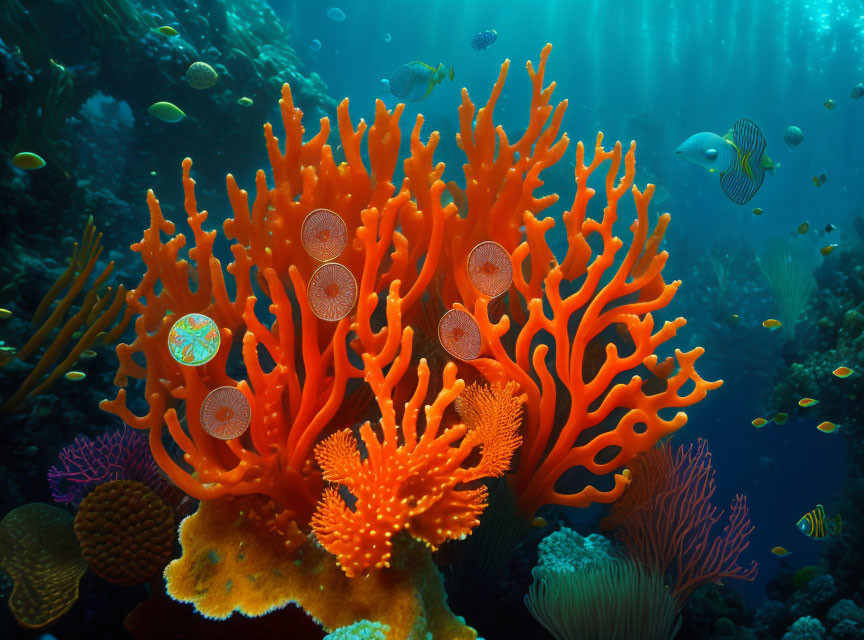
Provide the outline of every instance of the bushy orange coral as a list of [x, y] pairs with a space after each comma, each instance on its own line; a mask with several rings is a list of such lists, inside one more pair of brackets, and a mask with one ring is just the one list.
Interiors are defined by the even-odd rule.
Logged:
[[[470, 488], [465, 485], [482, 478], [500, 476], [508, 469], [511, 456], [520, 443], [521, 402], [512, 396], [512, 387], [498, 389], [492, 399], [476, 391], [465, 400], [468, 405], [482, 405], [481, 409], [465, 410], [473, 419], [468, 425], [459, 423], [442, 430], [443, 414], [464, 389], [464, 382], [456, 377], [456, 366], [451, 362], [443, 370], [443, 387], [433, 402], [425, 407], [425, 428], [419, 429], [418, 416], [428, 388], [430, 372], [424, 358], [419, 361], [417, 389], [405, 407], [399, 426], [392, 392], [410, 364], [412, 329], [403, 330], [401, 349], [385, 377], [379, 359], [369, 354], [363, 354], [367, 383], [371, 386], [382, 414], [379, 436], [368, 422], [359, 428], [367, 456], [363, 461], [350, 428], [336, 433], [316, 447], [316, 456], [326, 480], [346, 486], [356, 500], [349, 509], [336, 486], [326, 489], [311, 524], [317, 538], [326, 549], [336, 555], [349, 578], [369, 568], [389, 567], [394, 536], [403, 531], [432, 546], [470, 534], [486, 504], [486, 487]], [[468, 466], [464, 466], [475, 449], [480, 449], [479, 459]]]

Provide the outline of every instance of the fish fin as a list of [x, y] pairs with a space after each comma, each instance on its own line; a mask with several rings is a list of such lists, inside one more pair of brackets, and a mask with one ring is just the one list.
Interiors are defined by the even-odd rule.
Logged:
[[842, 528], [842, 520], [839, 512], [829, 523], [829, 531], [831, 535], [838, 536], [841, 534]]
[[453, 66], [452, 65], [449, 69], [449, 78], [451, 82], [454, 80], [455, 71]]
[[722, 138], [728, 142], [732, 143], [733, 141], [733, 130], [730, 129]]
[[[737, 150], [731, 166], [721, 176], [721, 187], [728, 198], [737, 204], [742, 205], [748, 202], [758, 191], [764, 179], [764, 171], [761, 160], [766, 144], [764, 137], [758, 127], [750, 119], [742, 118], [735, 123], [733, 130], [734, 145]], [[756, 158], [760, 158], [756, 163], [752, 162]]]

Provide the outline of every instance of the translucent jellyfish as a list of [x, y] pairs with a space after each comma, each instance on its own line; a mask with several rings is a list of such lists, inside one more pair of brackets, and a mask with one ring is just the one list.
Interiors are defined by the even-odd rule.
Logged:
[[341, 264], [335, 263], [328, 263], [319, 267], [313, 274], [308, 284], [307, 295], [312, 312], [321, 320], [330, 321], [337, 321], [345, 317], [353, 307], [357, 294], [357, 283], [351, 271]]
[[317, 39], [313, 39], [310, 44], [309, 47], [311, 51], [315, 52], [320, 51], [322, 46], [320, 41]]
[[191, 313], [182, 317], [173, 324], [168, 336], [168, 345], [170, 354], [178, 363], [189, 366], [198, 366], [209, 362], [218, 352], [221, 341], [219, 328], [213, 320], [205, 315], [196, 313]]
[[783, 136], [783, 140], [790, 148], [794, 148], [800, 144], [803, 141], [804, 137], [801, 129], [796, 126], [790, 126], [785, 129]]
[[333, 7], [327, 10], [327, 17], [337, 22], [343, 22], [346, 17], [343, 11], [337, 7]]
[[480, 330], [474, 318], [468, 313], [462, 310], [452, 309], [444, 314], [439, 322], [438, 332], [439, 340], [443, 348], [453, 357], [465, 361], [474, 360], [479, 356], [482, 342]]
[[322, 262], [334, 259], [341, 254], [347, 243], [347, 228], [341, 217], [329, 209], [317, 209], [306, 216], [301, 228], [301, 240], [304, 248], [310, 256]]
[[510, 257], [506, 250], [499, 244], [491, 241], [484, 241], [475, 246], [470, 253], [468, 259], [468, 274], [471, 281], [480, 292], [493, 298], [501, 295], [507, 291], [512, 283], [512, 266]]
[[251, 419], [251, 410], [248, 400], [242, 392], [234, 387], [224, 386], [212, 390], [206, 397], [201, 407], [200, 418], [202, 426], [209, 435], [222, 440], [227, 440], [236, 438], [243, 434], [249, 426]]

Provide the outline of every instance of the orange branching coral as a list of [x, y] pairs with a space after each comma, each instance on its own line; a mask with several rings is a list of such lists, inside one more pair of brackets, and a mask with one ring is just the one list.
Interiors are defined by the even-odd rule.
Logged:
[[423, 546], [409, 539], [402, 539], [395, 545], [391, 568], [354, 579], [346, 577], [334, 558], [318, 545], [306, 545], [294, 555], [285, 554], [280, 547], [279, 539], [248, 518], [250, 497], [226, 498], [201, 503], [196, 513], [184, 519], [180, 527], [181, 557], [169, 564], [165, 571], [167, 593], [175, 600], [192, 603], [199, 613], [209, 618], [226, 619], [236, 610], [248, 616], [260, 616], [295, 602], [329, 631], [363, 619], [378, 621], [392, 627], [388, 639], [403, 640], [431, 637], [452, 640], [474, 640], [476, 633], [448, 609], [440, 574]]
[[[512, 482], [524, 514], [531, 515], [544, 503], [583, 507], [593, 502], [613, 502], [627, 485], [626, 475], [616, 474], [613, 488], [605, 491], [590, 485], [571, 494], [555, 485], [568, 470], [578, 466], [599, 477], [624, 466], [633, 456], [652, 447], [659, 439], [686, 424], [684, 411], [667, 420], [660, 416], [661, 409], [686, 407], [702, 400], [708, 391], [723, 383], [702, 380], [693, 367], [704, 351], [699, 348], [659, 362], [655, 352], [687, 322], [679, 317], [655, 331], [652, 313], [670, 303], [681, 282], [664, 283], [661, 273], [668, 255], [658, 249], [670, 217], [664, 214], [649, 237], [648, 207], [655, 188], [650, 184], [643, 192], [635, 187], [635, 142], [625, 155], [619, 142], [610, 152], [603, 149], [600, 133], [592, 162], [586, 166], [583, 143], [578, 144], [575, 173], [577, 190], [573, 206], [563, 215], [568, 243], [567, 256], [559, 263], [543, 237], [555, 225], [551, 217], [540, 221], [529, 211], [524, 215], [527, 239], [513, 252], [514, 286], [527, 306], [528, 319], [518, 330], [512, 357], [501, 340], [511, 327], [506, 315], [495, 323], [489, 317], [488, 301], [479, 299], [473, 313], [488, 344], [487, 356], [473, 362], [489, 380], [514, 380], [526, 396], [526, 426], [520, 464]], [[595, 375], [587, 378], [582, 364], [591, 343], [612, 326], [624, 330], [633, 344], [622, 354], [613, 342], [606, 343], [605, 357]], [[638, 218], [632, 224], [633, 239], [624, 257], [616, 263], [616, 256], [625, 243], [611, 233], [618, 216], [619, 199], [631, 190]], [[594, 171], [609, 160], [605, 178], [607, 202], [600, 221], [585, 215], [595, 191], [586, 184]], [[637, 374], [627, 382], [615, 382], [619, 376], [642, 367], [666, 381], [658, 393], [648, 393]], [[560, 392], [570, 404], [562, 425], [554, 423]], [[596, 233], [603, 248], [595, 255], [587, 239]], [[678, 393], [691, 379], [695, 385], [689, 392]], [[538, 282], [533, 275], [552, 266]], [[623, 161], [625, 174], [618, 176]]]
[[[484, 295], [471, 284], [467, 268], [468, 253], [481, 241], [494, 241], [510, 253], [516, 249], [523, 237], [520, 229], [525, 211], [535, 215], [558, 201], [555, 193], [537, 197], [534, 192], [543, 184], [539, 174], [563, 157], [569, 142], [566, 134], [558, 136], [567, 104], [566, 100], [554, 106], [550, 102], [556, 83], [543, 87], [546, 66], [552, 45], [546, 44], [536, 71], [530, 61], [526, 65], [532, 89], [528, 123], [522, 137], [510, 143], [504, 128], [493, 123], [494, 109], [501, 95], [509, 68], [509, 59], [504, 62], [487, 103], [478, 110], [463, 87], [459, 111], [460, 130], [456, 140], [465, 153], [467, 162], [463, 166], [465, 181], [464, 194], [453, 181], [446, 184], [454, 199], [462, 202], [458, 216], [448, 217], [436, 283], [445, 308], [449, 309], [455, 301], [473, 309], [475, 301]], [[411, 246], [408, 264], [414, 266], [426, 251], [433, 250], [431, 230], [435, 219], [422, 215], [435, 204], [426, 202], [423, 187], [428, 181], [443, 176], [444, 163], [434, 164], [433, 155], [440, 138], [434, 131], [426, 145], [419, 140], [423, 117], [419, 117], [411, 137], [411, 155], [404, 164], [407, 182], [416, 198], [418, 210], [404, 209], [400, 218], [401, 228]], [[546, 270], [538, 268], [531, 278], [533, 290], [537, 292]]]
[[[212, 253], [217, 231], [204, 231], [207, 212], [198, 210], [189, 158], [182, 163], [185, 208], [195, 244], [187, 251], [194, 267], [180, 256], [187, 240], [164, 215], [152, 191], [147, 195], [152, 224], [132, 250], [139, 252], [147, 268], [139, 286], [129, 294], [129, 305], [138, 315], [135, 342], [117, 347], [120, 366], [114, 383], [123, 388], [129, 377], [146, 380], [144, 392], [150, 411], [140, 417], [127, 408], [125, 388], [101, 406], [137, 429], [149, 429], [151, 449], [161, 468], [190, 496], [207, 500], [226, 495], [262, 494], [273, 502], [266, 509], [280, 514], [272, 525], [288, 533], [292, 521], [307, 523], [321, 491], [321, 480], [312, 460], [312, 448], [338, 410], [342, 419], [350, 420], [350, 405], [344, 402], [349, 380], [364, 374], [350, 363], [347, 348], [351, 331], [355, 350], [379, 355], [383, 367], [398, 351], [399, 330], [391, 341], [386, 324], [376, 331], [372, 322], [381, 291], [390, 286], [396, 292], [405, 266], [387, 258], [387, 250], [397, 242], [397, 216], [410, 197], [406, 188], [397, 193], [391, 181], [399, 150], [399, 108], [389, 113], [380, 102], [368, 137], [369, 167], [364, 166], [360, 149], [366, 126], [362, 121], [354, 130], [345, 100], [338, 109], [339, 130], [346, 161], [337, 166], [326, 140], [330, 122], [322, 118], [320, 133], [304, 144], [300, 110], [294, 108], [287, 84], [280, 102], [286, 131], [286, 149], [282, 152], [269, 124], [264, 129], [275, 186], [269, 190], [263, 171], [256, 175], [256, 197], [250, 212], [247, 194], [228, 176], [228, 191], [235, 215], [223, 225], [235, 259], [227, 268], [236, 285], [227, 287], [221, 264]], [[302, 224], [310, 211], [331, 208], [346, 226], [348, 241], [338, 260], [356, 281], [356, 303], [346, 317], [334, 323], [317, 319], [306, 291], [319, 263], [303, 249]], [[195, 368], [179, 365], [169, 355], [166, 338], [175, 319], [192, 312], [207, 315], [220, 326], [222, 346], [214, 360]], [[210, 437], [201, 425], [200, 410], [207, 393], [220, 385], [240, 389], [251, 406], [251, 425], [247, 436], [222, 442]], [[440, 240], [445, 218], [456, 210], [440, 206], [441, 181], [424, 186], [437, 204], [425, 212]], [[418, 299], [437, 264], [431, 252], [399, 304]], [[240, 342], [248, 380], [234, 380], [226, 369], [233, 343]], [[184, 454], [185, 467], [170, 457], [162, 439], [164, 425]], [[276, 319], [269, 328], [264, 324], [271, 316], [256, 307], [256, 287], [270, 302], [269, 311]], [[300, 319], [294, 319], [292, 305], [300, 309]]]
[[[313, 532], [324, 547], [336, 556], [349, 578], [371, 568], [390, 567], [393, 539], [401, 530], [432, 546], [470, 534], [486, 504], [486, 487], [466, 488], [466, 484], [483, 478], [500, 476], [508, 469], [511, 456], [520, 443], [521, 400], [513, 397], [515, 385], [498, 387], [491, 393], [473, 390], [463, 404], [467, 424], [458, 424], [442, 430], [443, 414], [464, 389], [464, 382], [456, 377], [456, 365], [448, 363], [443, 372], [443, 387], [433, 402], [425, 407], [425, 429], [418, 429], [418, 415], [429, 384], [430, 370], [422, 358], [417, 371], [418, 383], [414, 394], [405, 407], [400, 426], [392, 400], [393, 390], [410, 364], [412, 329], [403, 330], [401, 350], [384, 376], [379, 359], [365, 353], [366, 380], [373, 390], [382, 414], [379, 437], [368, 421], [359, 430], [368, 455], [363, 461], [350, 428], [336, 433], [316, 447], [316, 457], [328, 481], [344, 485], [357, 500], [350, 510], [335, 486], [326, 489], [312, 521]], [[479, 459], [470, 466], [463, 466], [476, 448], [481, 448]]]

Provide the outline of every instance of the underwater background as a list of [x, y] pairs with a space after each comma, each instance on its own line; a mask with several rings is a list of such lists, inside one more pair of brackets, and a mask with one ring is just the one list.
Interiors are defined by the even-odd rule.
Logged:
[[[845, 640], [864, 638], [864, 439], [864, 188], [864, 4], [858, 0], [660, 0], [303, 2], [280, 0], [3, 0], [0, 4], [0, 243], [0, 494], [1, 638], [218, 638], [243, 632], [257, 638], [755, 638]], [[328, 468], [325, 440], [373, 459], [359, 425], [370, 419], [383, 442], [382, 413], [360, 374], [334, 406], [322, 402], [336, 382], [326, 376], [306, 392], [307, 423], [329, 416], [293, 468], [281, 453], [274, 468], [291, 477], [284, 495], [310, 494], [292, 511], [277, 499], [247, 505], [248, 486], [217, 499], [206, 523], [199, 507], [230, 482], [207, 474], [177, 432], [192, 432], [194, 377], [167, 348], [174, 314], [198, 312], [222, 329], [221, 374], [200, 374], [203, 389], [238, 387], [241, 415], [258, 389], [243, 365], [256, 352], [267, 374], [293, 350], [301, 383], [312, 379], [312, 356], [337, 360], [338, 324], [301, 314], [306, 299], [288, 273], [293, 254], [275, 258], [254, 246], [283, 232], [279, 222], [262, 233], [226, 227], [241, 199], [225, 195], [227, 173], [255, 200], [257, 170], [273, 191], [256, 215], [298, 227], [312, 208], [345, 206], [354, 304], [366, 293], [360, 211], [392, 197], [372, 189], [343, 192], [391, 172], [397, 194], [407, 174], [403, 161], [421, 156], [409, 139], [418, 113], [425, 119], [418, 140], [440, 133], [433, 161], [446, 164], [443, 175], [408, 176], [407, 197], [428, 215], [430, 192], [464, 220], [480, 211], [465, 183], [467, 126], [494, 156], [505, 144], [474, 115], [460, 122], [463, 99], [484, 106], [507, 58], [511, 63], [493, 115], [512, 143], [526, 133], [533, 105], [527, 61], [537, 70], [545, 44], [552, 44], [540, 86], [555, 82], [551, 106], [568, 101], [558, 120], [532, 115], [554, 139], [571, 139], [559, 160], [543, 155], [533, 198], [558, 193], [557, 201], [538, 202], [491, 189], [510, 209], [483, 208], [483, 224], [510, 256], [527, 235], [523, 211], [556, 221], [544, 238], [558, 263], [576, 242], [565, 231], [564, 214], [580, 196], [576, 142], [584, 141], [588, 165], [600, 130], [605, 150], [635, 140], [635, 186], [657, 185], [642, 230], [670, 222], [653, 253], [668, 252], [660, 284], [683, 281], [673, 300], [659, 303], [651, 280], [623, 299], [627, 306], [651, 298], [655, 325], [685, 317], [675, 339], [648, 350], [662, 359], [700, 347], [706, 350], [680, 396], [710, 380], [704, 399], [662, 405], [646, 439], [590, 482], [603, 491], [623, 491], [617, 510], [600, 500], [579, 508], [537, 498], [528, 508], [519, 498], [532, 405], [515, 410], [515, 432], [482, 436], [466, 468], [498, 447], [505, 462], [484, 475], [450, 475], [452, 507], [487, 482], [489, 504], [472, 536], [417, 533], [429, 522], [394, 527], [394, 538], [422, 540], [400, 567], [369, 565], [352, 577], [341, 534], [365, 536], [370, 527], [354, 529], [369, 483]], [[198, 294], [220, 266], [173, 267], [193, 252], [170, 253], [166, 239], [181, 232], [193, 247], [180, 163], [190, 156], [198, 208], [209, 212], [203, 229], [218, 231], [213, 253], [223, 268], [238, 257], [228, 238], [250, 249], [250, 311]], [[295, 566], [294, 536], [301, 535], [324, 578], [285, 590], [236, 576], [221, 585], [225, 598], [208, 610], [211, 574], [229, 571], [217, 541], [240, 554], [257, 543], [248, 513], [257, 513], [268, 535], [282, 536], [261, 566]], [[441, 266], [411, 316], [415, 354], [428, 357], [434, 381], [452, 360], [468, 386], [490, 371], [448, 348], [437, 323], [444, 310], [461, 303], [476, 316], [475, 298]], [[286, 157], [275, 179], [261, 127], [268, 121], [283, 146], [282, 84], [287, 82], [308, 142], [328, 117], [334, 165], [369, 166], [366, 178], [327, 172], [318, 146]], [[744, 138], [728, 140], [742, 163], [711, 172], [680, 151], [700, 131], [725, 136], [743, 117], [756, 124], [770, 159], [748, 165]], [[350, 100], [350, 121], [402, 133], [353, 155], [336, 106]], [[276, 352], [263, 327], [284, 343], [287, 321], [269, 306], [276, 285], [263, 272], [272, 265], [294, 311], [297, 342]], [[195, 443], [204, 462], [229, 466], [273, 435], [269, 431], [233, 445]], [[628, 354], [639, 340], [621, 320], [591, 338], [600, 371], [607, 343]], [[386, 326], [387, 273], [396, 272], [388, 241], [380, 259], [372, 328]], [[612, 377], [621, 385], [638, 373], [656, 394], [686, 366], [679, 358], [665, 375], [637, 367]], [[726, 196], [718, 174], [735, 173], [762, 185], [743, 205]], [[628, 189], [611, 230], [629, 248], [637, 212]], [[173, 223], [131, 252], [151, 223], [150, 188]], [[446, 229], [443, 255], [463, 265], [471, 233]], [[403, 202], [398, 226], [413, 249], [435, 235], [431, 226], [416, 231]], [[509, 313], [516, 333], [526, 322], [512, 284], [492, 314]], [[586, 447], [625, 417], [619, 410], [566, 446]], [[607, 188], [598, 169], [588, 216], [603, 221]], [[549, 444], [538, 455], [549, 455], [570, 409], [560, 392]], [[553, 489], [572, 494], [588, 482], [557, 469]], [[661, 546], [674, 560], [658, 568], [649, 551], [627, 535]], [[669, 439], [659, 424], [681, 408], [689, 418]], [[423, 249], [400, 293], [413, 286], [431, 259]], [[317, 264], [294, 242], [301, 277], [309, 280]], [[469, 410], [453, 404], [441, 424], [470, 423]], [[338, 527], [326, 522], [326, 499], [347, 509]], [[696, 588], [680, 591], [682, 568], [699, 565]], [[151, 417], [160, 424], [162, 447], [146, 441]], [[531, 352], [543, 342], [558, 352], [549, 334], [528, 335]], [[128, 402], [108, 404], [129, 374]], [[344, 361], [362, 370], [367, 343]], [[380, 110], [404, 109], [394, 130]], [[563, 325], [574, 333], [589, 314], [582, 311]], [[347, 606], [356, 590], [380, 601]], [[243, 286], [226, 277], [227, 298], [239, 297]], [[389, 607], [410, 623], [370, 615]], [[401, 408], [411, 395], [400, 386], [392, 399]], [[250, 434], [263, 414], [253, 398]], [[585, 244], [598, 256], [605, 246], [596, 236]], [[288, 415], [294, 399], [268, 404]], [[308, 318], [326, 327], [308, 339]], [[201, 557], [188, 551], [196, 539], [205, 540]], [[483, 335], [484, 358], [499, 360]], [[524, 273], [551, 269], [542, 259]], [[436, 178], [455, 185], [434, 193]], [[501, 352], [518, 348], [512, 332]], [[587, 280], [579, 272], [567, 294]], [[188, 299], [173, 294], [182, 279]], [[162, 410], [178, 412], [163, 427]], [[245, 330], [258, 342], [246, 351]]]

